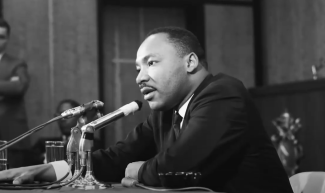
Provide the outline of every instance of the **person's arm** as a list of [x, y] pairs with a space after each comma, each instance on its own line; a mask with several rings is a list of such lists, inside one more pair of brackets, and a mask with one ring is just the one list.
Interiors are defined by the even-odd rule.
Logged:
[[0, 181], [11, 181], [14, 183], [12, 184], [17, 184], [30, 183], [34, 181], [46, 181], [50, 182], [56, 180], [56, 176], [54, 168], [51, 164], [41, 164], [43, 165], [39, 165], [24, 167], [0, 171]]
[[21, 96], [24, 94], [28, 87], [29, 83], [29, 76], [27, 70], [27, 65], [24, 63], [22, 63], [15, 68], [13, 76], [12, 75], [11, 80], [0, 80], [0, 96]]
[[131, 131], [124, 140], [118, 142], [113, 146], [105, 150], [98, 150], [94, 152], [92, 157], [93, 163], [94, 174], [97, 179], [103, 181], [116, 182], [120, 182], [125, 175], [125, 170], [128, 164], [133, 162], [140, 161], [144, 161], [149, 159], [156, 154], [156, 148], [152, 128], [150, 124], [151, 114], [148, 119], [143, 123], [139, 124], [136, 128]]
[[60, 179], [65, 176], [68, 171], [69, 175], [67, 176], [67, 180], [68, 179], [72, 177], [69, 165], [63, 159], [62, 161], [50, 162], [52, 163], [31, 166], [12, 169], [1, 171], [0, 172], [0, 181], [12, 181], [14, 185], [15, 184], [31, 183], [35, 181], [44, 181], [51, 182]]
[[193, 101], [189, 110], [189, 119], [187, 125], [183, 127], [181, 133], [178, 138], [172, 146], [161, 152], [151, 159], [142, 164], [138, 174], [139, 182], [151, 186], [160, 186], [161, 183], [157, 173], [178, 172], [201, 172], [202, 166], [214, 156], [220, 155], [214, 164], [214, 168], [221, 167], [233, 155], [239, 155], [243, 144], [242, 140], [247, 140], [243, 137], [247, 124], [247, 113], [244, 100], [238, 95], [233, 95], [231, 91], [223, 90], [228, 88], [219, 87], [208, 92], [202, 91]]

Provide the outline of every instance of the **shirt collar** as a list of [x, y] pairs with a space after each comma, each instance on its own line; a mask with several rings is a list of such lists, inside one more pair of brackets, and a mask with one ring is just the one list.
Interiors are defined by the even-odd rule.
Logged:
[[185, 115], [188, 105], [190, 101], [193, 96], [193, 93], [192, 95], [181, 107], [178, 111], [179, 115], [183, 118], [185, 117]]
[[181, 107], [178, 111], [178, 114], [184, 119], [187, 108], [189, 103], [191, 99], [195, 93], [199, 93], [202, 88], [204, 88], [204, 86], [208, 80], [212, 77], [214, 77], [210, 74], [209, 73], [201, 83], [199, 86], [194, 92], [191, 96]]

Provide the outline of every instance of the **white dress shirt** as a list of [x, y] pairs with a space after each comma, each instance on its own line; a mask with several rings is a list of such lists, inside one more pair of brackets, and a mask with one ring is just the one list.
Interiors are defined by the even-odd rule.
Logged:
[[193, 96], [193, 94], [182, 106], [178, 111], [178, 113], [182, 118], [182, 120], [180, 124], [180, 128], [182, 128], [182, 126], [185, 115], [188, 105], [190, 101]]

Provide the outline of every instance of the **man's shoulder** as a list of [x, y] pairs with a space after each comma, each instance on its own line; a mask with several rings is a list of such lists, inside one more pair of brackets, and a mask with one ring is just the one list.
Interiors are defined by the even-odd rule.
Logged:
[[220, 73], [214, 76], [213, 77], [211, 83], [215, 84], [216, 85], [221, 85], [230, 86], [235, 85], [240, 86], [244, 86], [242, 82], [238, 79], [234, 77], [223, 73]]
[[214, 93], [215, 95], [222, 94], [233, 93], [233, 94], [237, 93], [238, 94], [247, 92], [247, 90], [242, 82], [238, 79], [234, 77], [221, 73], [211, 77], [209, 80], [204, 86], [198, 94], [210, 93]]
[[241, 81], [235, 78], [225, 74], [216, 74], [218, 75], [208, 77], [202, 84], [199, 89], [195, 92], [189, 104], [189, 109], [193, 109], [199, 106], [217, 102], [227, 102], [240, 101], [244, 103], [250, 100], [250, 96], [247, 90]]

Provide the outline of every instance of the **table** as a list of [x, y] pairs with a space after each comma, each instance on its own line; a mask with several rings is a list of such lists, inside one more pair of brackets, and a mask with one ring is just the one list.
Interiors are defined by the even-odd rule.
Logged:
[[[104, 189], [86, 190], [69, 187], [63, 187], [59, 189], [45, 190], [38, 189], [32, 190], [0, 190], [0, 193], [30, 193], [34, 192], [38, 193], [42, 192], [43, 193], [50, 193], [69, 192], [76, 193], [80, 192], [91, 193], [106, 193], [104, 192], [113, 193], [117, 192], [122, 193], [153, 193], [153, 192], [157, 193], [159, 191], [152, 191], [136, 187], [124, 187], [120, 184], [112, 184], [113, 188]], [[170, 193], [178, 193], [182, 192], [187, 193], [185, 192], [192, 193], [207, 193], [207, 191], [167, 191]]]

